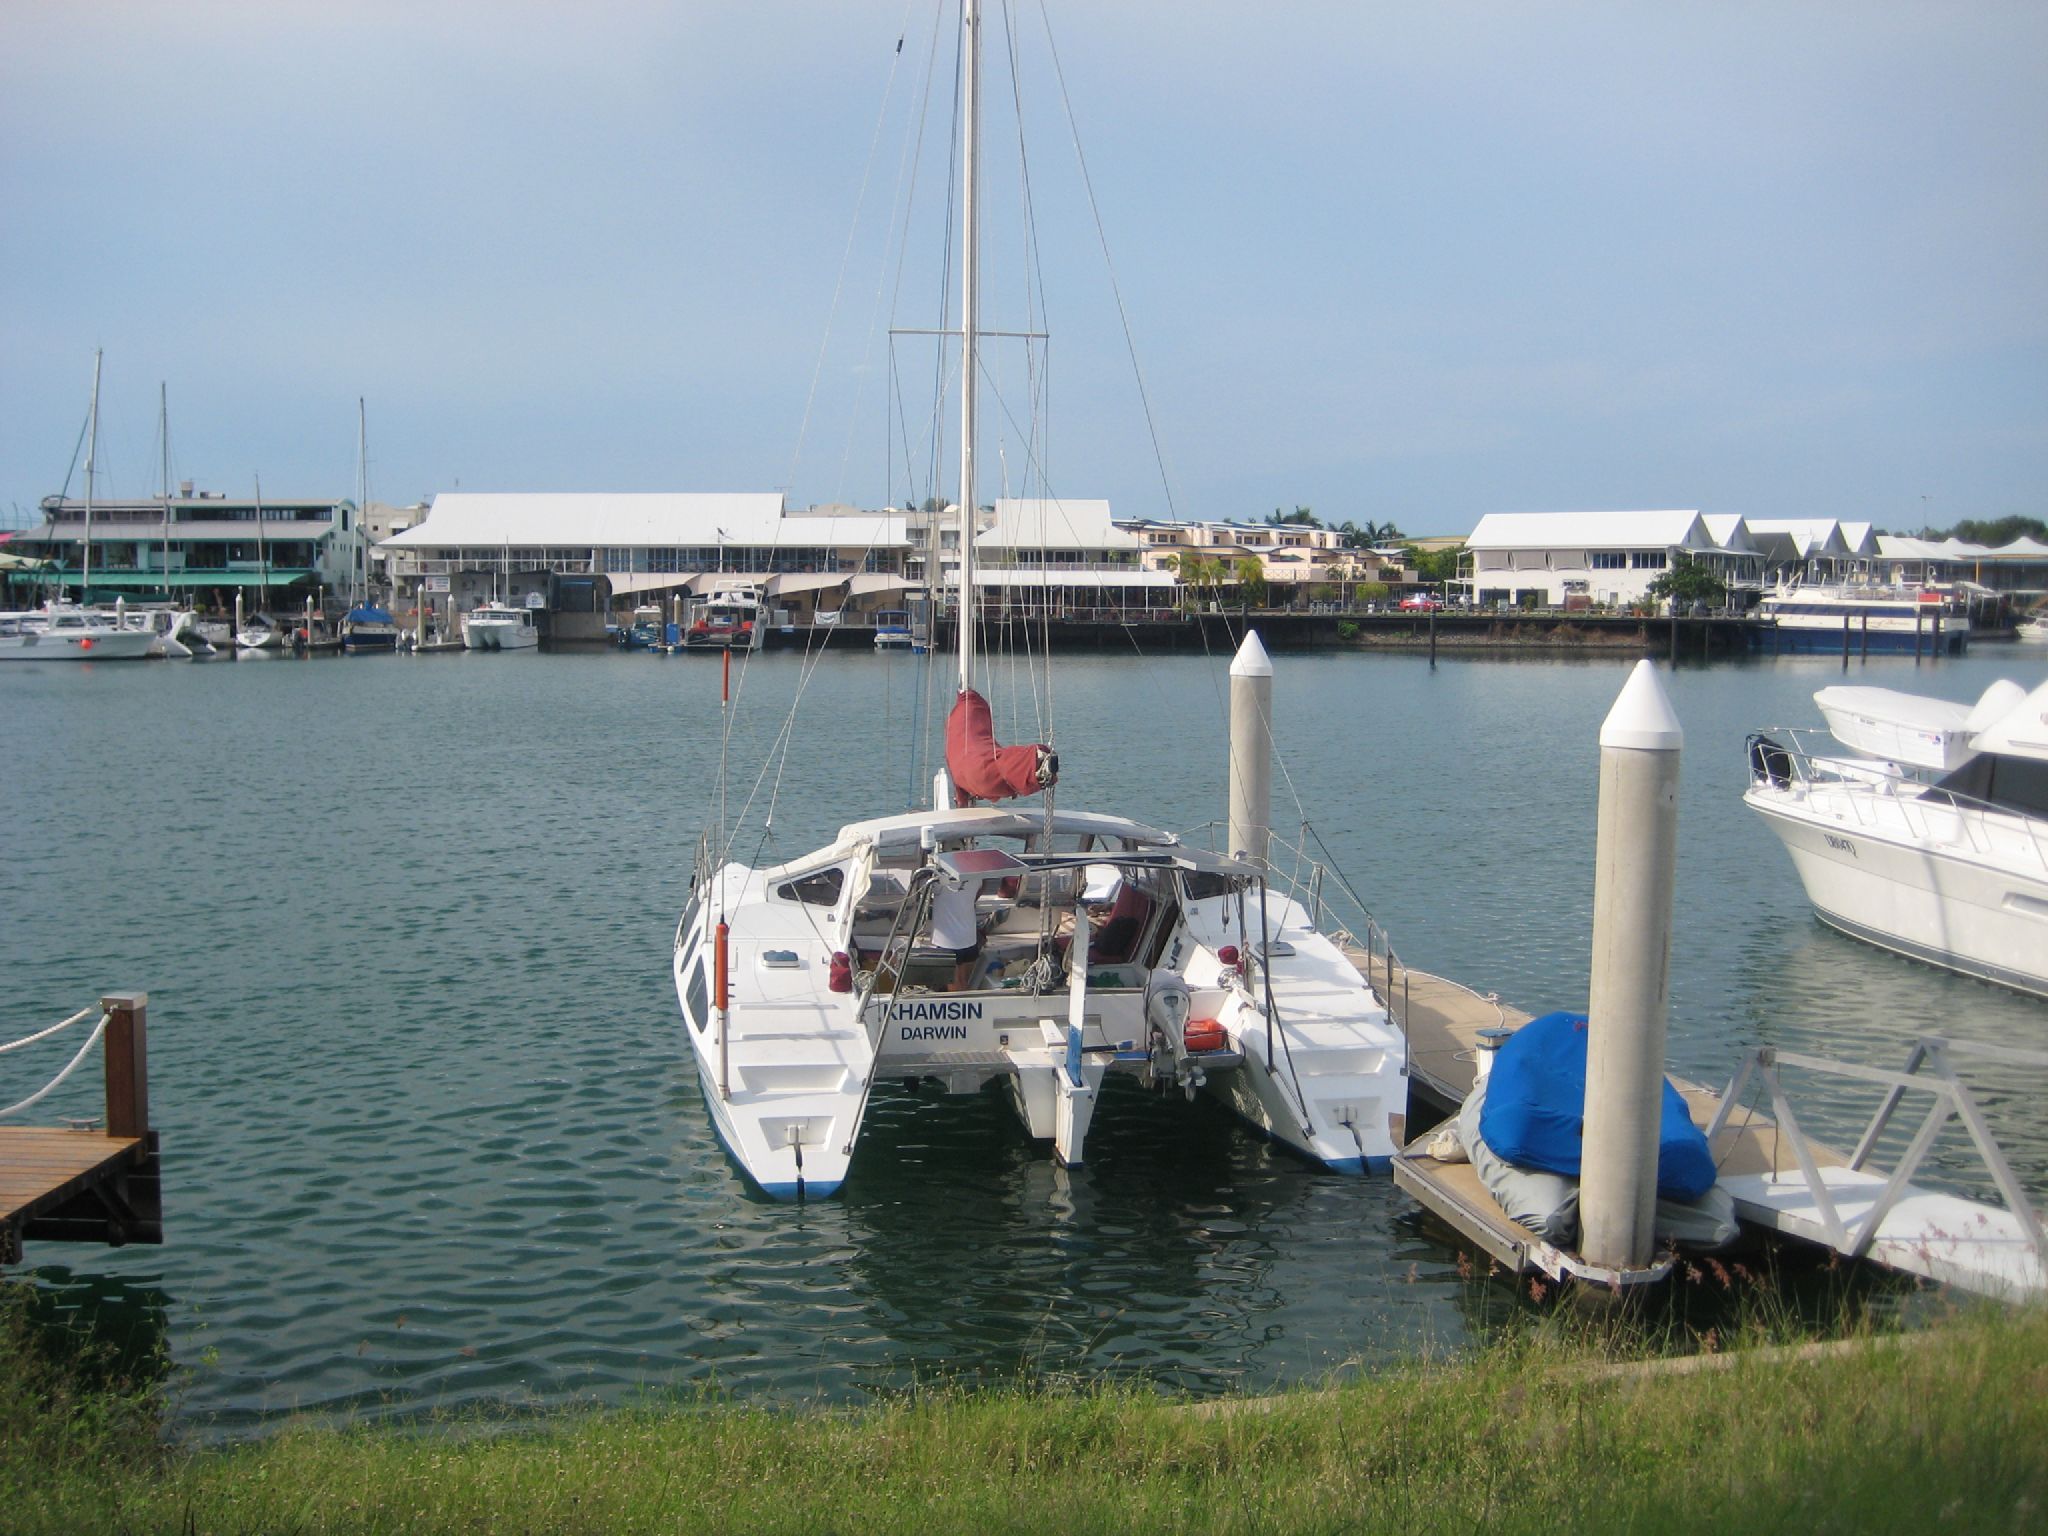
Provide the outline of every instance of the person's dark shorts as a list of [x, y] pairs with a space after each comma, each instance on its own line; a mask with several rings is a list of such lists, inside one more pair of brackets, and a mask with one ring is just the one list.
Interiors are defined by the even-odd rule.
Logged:
[[966, 964], [978, 959], [983, 951], [984, 943], [978, 938], [974, 945], [964, 948], [945, 951], [950, 954], [956, 964]]

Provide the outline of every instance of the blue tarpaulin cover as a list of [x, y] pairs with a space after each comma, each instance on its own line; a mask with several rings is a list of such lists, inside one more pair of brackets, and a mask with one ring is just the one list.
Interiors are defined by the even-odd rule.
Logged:
[[379, 623], [388, 624], [394, 622], [392, 614], [384, 608], [371, 605], [366, 605], [351, 609], [345, 616], [347, 620], [362, 623]]
[[[1498, 1050], [1488, 1078], [1479, 1131], [1489, 1147], [1515, 1165], [1576, 1177], [1581, 1173], [1588, 1035], [1586, 1014], [1559, 1011], [1536, 1018], [1515, 1032]], [[1708, 1143], [1668, 1078], [1662, 1080], [1657, 1191], [1661, 1198], [1696, 1200], [1715, 1184], [1716, 1173]]]

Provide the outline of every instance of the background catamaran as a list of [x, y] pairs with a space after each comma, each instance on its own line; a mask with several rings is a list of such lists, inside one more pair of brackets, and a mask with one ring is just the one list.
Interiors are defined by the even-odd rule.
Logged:
[[1025, 1126], [1065, 1164], [1080, 1163], [1103, 1081], [1114, 1071], [1185, 1098], [1214, 1094], [1263, 1132], [1337, 1171], [1385, 1167], [1394, 1150], [1392, 1120], [1405, 1111], [1405, 1043], [1343, 947], [1348, 934], [1323, 932], [1321, 894], [1282, 892], [1269, 857], [1270, 664], [1256, 635], [1247, 635], [1232, 665], [1229, 853], [1208, 852], [1131, 818], [1056, 807], [1059, 760], [1049, 744], [999, 745], [979, 682], [974, 566], [978, 369], [980, 8], [967, 0], [960, 9], [960, 386], [958, 537], [960, 555], [957, 689], [929, 809], [849, 822], [826, 847], [767, 869], [736, 859], [724, 814], [703, 841], [672, 951], [673, 977], [706, 1103], [720, 1138], [753, 1182], [777, 1197], [830, 1194], [847, 1175], [878, 1079], [937, 1079], [956, 1092], [1003, 1082]]

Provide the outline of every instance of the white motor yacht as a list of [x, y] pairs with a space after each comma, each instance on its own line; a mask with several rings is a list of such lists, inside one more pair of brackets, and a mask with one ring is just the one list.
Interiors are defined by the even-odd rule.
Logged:
[[879, 651], [912, 649], [914, 640], [908, 610], [880, 610], [875, 614], [874, 646]]
[[1846, 641], [1860, 652], [1911, 653], [1954, 653], [1966, 648], [1973, 629], [1966, 605], [1935, 588], [1842, 584], [1795, 584], [1766, 593], [1759, 602], [1757, 616], [1774, 622], [1776, 647], [1789, 651], [1836, 652]]
[[1844, 744], [1883, 755], [1850, 757], [1809, 751], [1796, 730], [1750, 736], [1748, 746], [1750, 782], [1744, 797], [1785, 844], [1818, 917], [1843, 932], [1914, 958], [2048, 998], [2048, 682], [2029, 691], [2001, 681], [1971, 708], [1882, 689], [1827, 689], [1816, 696]]
[[760, 587], [752, 582], [725, 581], [713, 589], [694, 609], [690, 623], [681, 633], [681, 644], [686, 649], [758, 650], [763, 642], [764, 625]]
[[472, 651], [512, 651], [537, 647], [539, 637], [534, 609], [496, 603], [483, 603], [463, 616], [463, 638], [465, 647]]
[[154, 636], [148, 629], [122, 626], [91, 611], [67, 607], [53, 607], [40, 610], [0, 614], [0, 660], [70, 661], [99, 661], [147, 658]]
[[286, 633], [283, 625], [267, 613], [259, 613], [248, 618], [235, 633], [235, 646], [240, 651], [283, 651], [286, 647]]

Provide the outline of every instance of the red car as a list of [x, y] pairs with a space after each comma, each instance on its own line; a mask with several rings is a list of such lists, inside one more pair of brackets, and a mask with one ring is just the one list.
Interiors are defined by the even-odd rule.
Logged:
[[1400, 609], [1418, 611], [1429, 610], [1441, 606], [1436, 598], [1425, 595], [1412, 595], [1401, 600], [1398, 605]]

